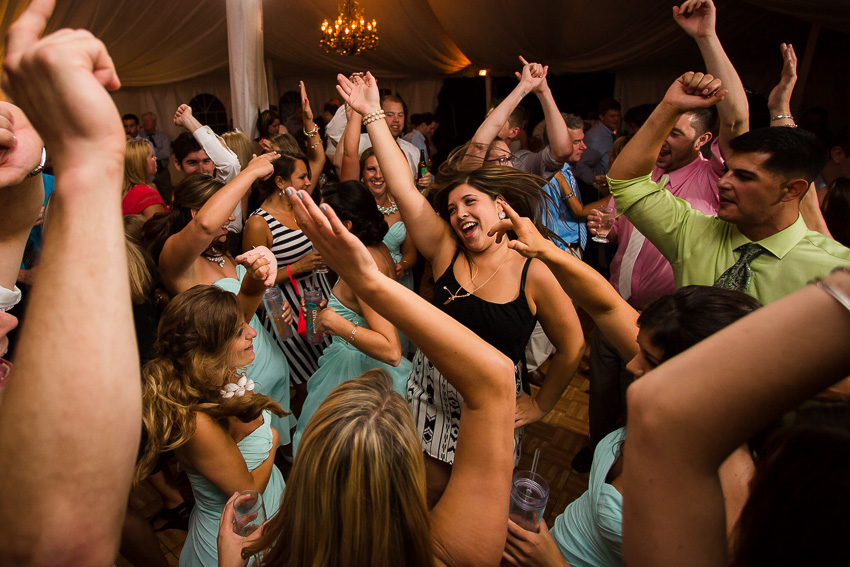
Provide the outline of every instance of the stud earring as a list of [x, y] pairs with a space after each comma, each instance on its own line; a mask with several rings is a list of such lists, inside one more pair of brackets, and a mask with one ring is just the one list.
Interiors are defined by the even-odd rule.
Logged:
[[507, 216], [504, 210], [503, 210], [499, 212], [499, 218], [503, 220], [507, 217]]

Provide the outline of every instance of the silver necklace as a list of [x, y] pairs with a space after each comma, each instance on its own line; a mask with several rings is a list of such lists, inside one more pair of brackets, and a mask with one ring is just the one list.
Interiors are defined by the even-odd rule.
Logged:
[[397, 205], [391, 197], [390, 199], [391, 207], [383, 207], [378, 204], [377, 207], [382, 214], [386, 216], [393, 214], [399, 210]]
[[202, 254], [208, 261], [218, 264], [220, 268], [224, 268], [225, 262], [224, 255], [220, 253], [213, 255]]

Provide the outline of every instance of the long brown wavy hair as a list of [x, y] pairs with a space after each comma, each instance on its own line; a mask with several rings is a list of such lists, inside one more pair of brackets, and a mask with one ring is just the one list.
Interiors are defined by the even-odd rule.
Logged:
[[[448, 222], [449, 217], [448, 200], [452, 190], [462, 185], [469, 185], [493, 199], [502, 198], [521, 216], [531, 219], [538, 231], [546, 238], [562, 240], [547, 227], [548, 219], [548, 209], [547, 202], [553, 199], [541, 188], [547, 184], [545, 179], [539, 176], [527, 173], [513, 167], [484, 163], [473, 169], [456, 170], [444, 163], [429, 191], [434, 195], [434, 205], [439, 215]], [[458, 238], [458, 246], [465, 256], [469, 255]], [[508, 231], [508, 238], [515, 239], [515, 233]]]
[[188, 176], [174, 187], [172, 206], [168, 211], [156, 214], [146, 222], [143, 228], [143, 244], [147, 248], [158, 265], [162, 248], [169, 237], [181, 231], [192, 219], [192, 211], [199, 211], [210, 197], [223, 186], [222, 182], [206, 174], [198, 173]]
[[308, 567], [433, 566], [434, 561], [425, 491], [424, 461], [414, 423], [406, 402], [392, 390], [390, 378], [384, 371], [375, 369], [334, 389], [309, 421], [302, 438], [280, 510], [264, 529], [262, 537], [243, 554], [261, 553], [257, 564], [264, 566]]
[[229, 363], [230, 348], [243, 322], [243, 317], [235, 295], [212, 285], [197, 285], [179, 294], [171, 300], [163, 313], [159, 323], [155, 358], [146, 364], [142, 371], [143, 385], [143, 422], [148, 434], [148, 440], [136, 469], [134, 481], [138, 482], [149, 474], [161, 452], [176, 449], [188, 442], [194, 434], [196, 423], [195, 412], [207, 414], [224, 426], [227, 417], [234, 417], [244, 422], [255, 420], [265, 408], [280, 416], [286, 415], [279, 405], [267, 397], [256, 393], [227, 399], [222, 398], [220, 391], [223, 384], [230, 380], [236, 370]]

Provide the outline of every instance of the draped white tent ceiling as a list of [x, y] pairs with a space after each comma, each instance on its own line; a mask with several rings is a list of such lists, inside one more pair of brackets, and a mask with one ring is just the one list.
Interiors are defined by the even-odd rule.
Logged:
[[[470, 76], [484, 68], [497, 75], [508, 75], [517, 69], [517, 54], [550, 65], [550, 73], [614, 71], [633, 81], [637, 76], [660, 82], [661, 93], [670, 74], [700, 65], [697, 50], [671, 19], [671, 0], [535, 0], [523, 2], [500, 0], [360, 0], [367, 17], [379, 21], [380, 42], [377, 50], [352, 57], [327, 54], [318, 45], [320, 21], [336, 17], [338, 0], [263, 0], [264, 46], [273, 94], [293, 89], [299, 77], [307, 79], [314, 101], [331, 97], [333, 77], [338, 72], [368, 69], [401, 92], [418, 89], [419, 94], [406, 95], [413, 111], [433, 108], [441, 80], [450, 75]], [[126, 90], [116, 95], [117, 102], [128, 111], [158, 110], [161, 117], [170, 113], [186, 96], [187, 90], [212, 92], [229, 105], [228, 50], [225, 0], [59, 0], [48, 31], [62, 27], [88, 28], [108, 46]], [[717, 0], [719, 15], [718, 31], [734, 62], [756, 74], [765, 69], [765, 58], [771, 58], [770, 76], [775, 78], [779, 68], [778, 41], [797, 41], [799, 57], [813, 24], [842, 37], [850, 32], [850, 3], [846, 0]], [[26, 0], [0, 0], [1, 34], [24, 6]], [[825, 55], [834, 59], [849, 59], [846, 43], [842, 53]], [[837, 65], [844, 79], [848, 70], [846, 61]], [[671, 68], [661, 78], [654, 69]], [[818, 90], [834, 90], [834, 85], [821, 85]], [[755, 83], [766, 82], [768, 77], [756, 77]]]

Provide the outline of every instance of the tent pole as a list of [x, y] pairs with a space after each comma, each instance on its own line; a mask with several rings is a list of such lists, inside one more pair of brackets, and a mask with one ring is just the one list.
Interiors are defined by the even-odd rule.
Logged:
[[265, 70], [263, 38], [263, 23], [262, 0], [226, 0], [226, 8], [229, 64], [233, 125], [253, 139], [258, 136], [256, 123], [258, 111], [267, 109], [269, 105], [269, 94]]

